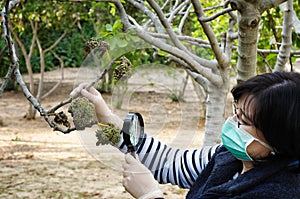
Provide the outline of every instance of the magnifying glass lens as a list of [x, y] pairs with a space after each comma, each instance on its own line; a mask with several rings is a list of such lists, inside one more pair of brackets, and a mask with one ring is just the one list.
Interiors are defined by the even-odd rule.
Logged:
[[133, 146], [136, 146], [137, 145], [139, 141], [141, 128], [138, 120], [138, 116], [134, 115], [131, 122], [130, 133], [130, 140]]
[[142, 142], [142, 138], [144, 134], [144, 123], [141, 114], [137, 113], [130, 112], [125, 118], [124, 120], [124, 124], [122, 129], [124, 142], [128, 148], [128, 152], [134, 152], [141, 143]]

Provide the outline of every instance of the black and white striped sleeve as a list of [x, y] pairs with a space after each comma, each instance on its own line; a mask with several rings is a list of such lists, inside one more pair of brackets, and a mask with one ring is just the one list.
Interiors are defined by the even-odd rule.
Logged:
[[[170, 183], [176, 185], [178, 185], [183, 188], [190, 188], [209, 161], [219, 145], [211, 147], [204, 147], [198, 150], [190, 150], [174, 148], [168, 146], [159, 141], [152, 137], [145, 136], [141, 144], [137, 150], [137, 152], [139, 159], [153, 174], [156, 180], [160, 183]], [[116, 145], [120, 150], [124, 152], [126, 151], [126, 147], [122, 140]]]

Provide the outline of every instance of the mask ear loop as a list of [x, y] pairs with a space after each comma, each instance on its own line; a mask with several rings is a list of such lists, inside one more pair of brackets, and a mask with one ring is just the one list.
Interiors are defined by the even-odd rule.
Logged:
[[273, 146], [272, 148], [269, 144], [268, 144], [256, 138], [253, 138], [265, 147], [271, 150], [271, 153], [274, 152]]
[[262, 163], [267, 161], [276, 155], [276, 152], [274, 148], [268, 144], [256, 138], [254, 140], [258, 141], [258, 142], [267, 148], [271, 150], [270, 154], [268, 154], [270, 155], [262, 159], [254, 159], [254, 162], [257, 164]]

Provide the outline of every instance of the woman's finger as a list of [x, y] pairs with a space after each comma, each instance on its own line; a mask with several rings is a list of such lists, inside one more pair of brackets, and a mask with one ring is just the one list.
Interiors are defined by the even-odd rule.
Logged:
[[73, 97], [79, 94], [80, 94], [81, 90], [89, 84], [86, 83], [82, 83], [78, 85], [70, 94], [71, 97]]
[[88, 90], [89, 92], [96, 96], [99, 96], [100, 95], [98, 91], [93, 87], [90, 87]]

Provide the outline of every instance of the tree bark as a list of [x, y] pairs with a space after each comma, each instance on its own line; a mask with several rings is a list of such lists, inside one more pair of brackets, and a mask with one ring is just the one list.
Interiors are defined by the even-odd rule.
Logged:
[[252, 4], [242, 0], [231, 0], [231, 5], [234, 9], [238, 10], [238, 56], [237, 68], [238, 72], [237, 79], [238, 82], [245, 81], [251, 77], [256, 75], [257, 49], [256, 51], [257, 46], [258, 36], [258, 27], [260, 19], [260, 13], [257, 7], [257, 2], [256, 4]]
[[238, 10], [238, 58], [237, 67], [238, 71], [237, 80], [238, 82], [242, 82], [256, 75], [257, 51], [257, 46], [259, 31], [259, 25], [261, 14], [266, 10], [276, 6], [285, 1], [283, 0], [265, 1], [267, 0], [258, 1], [234, 0], [231, 0], [230, 3], [232, 8]]
[[224, 123], [225, 114], [225, 110], [227, 98], [227, 94], [229, 89], [229, 78], [225, 80], [224, 79], [224, 83], [221, 87], [217, 87], [209, 82], [208, 87], [207, 93], [208, 95], [206, 102], [206, 109], [205, 132], [205, 136], [203, 144], [203, 146], [211, 146], [217, 143], [220, 143], [220, 137], [222, 128], [222, 124]]
[[293, 4], [292, 0], [287, 0], [289, 1], [281, 5], [280, 6], [284, 13], [283, 26], [282, 31], [282, 35], [281, 33], [282, 38], [281, 45], [280, 44], [279, 52], [277, 56], [277, 60], [274, 69], [274, 71], [283, 71], [285, 70], [285, 66], [288, 61], [290, 57], [291, 48], [292, 44], [292, 37], [293, 19]]

